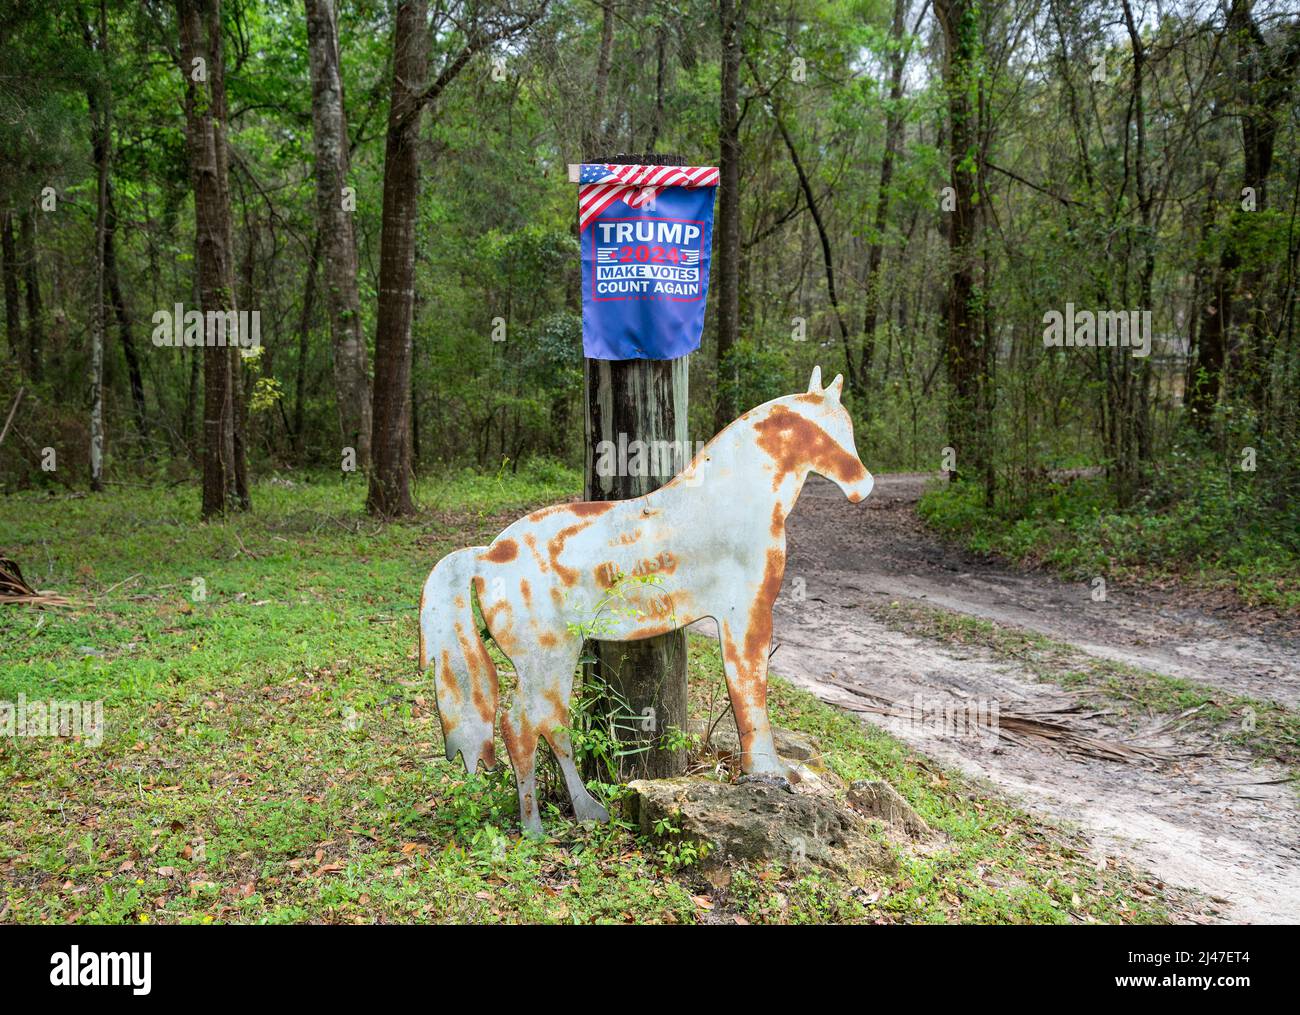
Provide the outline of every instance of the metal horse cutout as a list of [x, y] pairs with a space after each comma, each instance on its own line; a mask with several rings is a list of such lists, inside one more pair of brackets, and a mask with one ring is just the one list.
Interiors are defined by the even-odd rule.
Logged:
[[[516, 667], [517, 689], [500, 729], [516, 776], [522, 826], [530, 835], [543, 832], [536, 802], [534, 760], [540, 738], [545, 738], [558, 762], [578, 820], [608, 821], [607, 811], [590, 795], [575, 765], [568, 729], [573, 678], [590, 614], [617, 583], [620, 607], [602, 620], [600, 640], [630, 641], [659, 635], [710, 616], [717, 622], [729, 695], [741, 740], [743, 772], [798, 778], [776, 755], [767, 712], [767, 664], [772, 632], [772, 608], [781, 586], [785, 564], [785, 523], [811, 470], [833, 480], [855, 504], [869, 495], [874, 481], [856, 453], [850, 415], [841, 403], [842, 376], [823, 389], [818, 366], [806, 392], [777, 398], [745, 413], [715, 437], [674, 480], [647, 495], [632, 500], [560, 504], [535, 511], [506, 528], [490, 545], [453, 551], [437, 563], [423, 586], [419, 619], [421, 668], [432, 667], [448, 760], [460, 753], [468, 771], [495, 764], [493, 733], [498, 700], [497, 671], [478, 634], [471, 603], [471, 584], [492, 637]], [[621, 576], [654, 572], [654, 580], [623, 587]]]

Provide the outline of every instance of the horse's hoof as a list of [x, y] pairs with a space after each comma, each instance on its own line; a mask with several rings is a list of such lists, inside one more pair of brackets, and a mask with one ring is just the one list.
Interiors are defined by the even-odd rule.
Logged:
[[609, 823], [610, 815], [605, 807], [593, 799], [575, 802], [574, 807], [575, 816], [579, 822], [588, 822]]

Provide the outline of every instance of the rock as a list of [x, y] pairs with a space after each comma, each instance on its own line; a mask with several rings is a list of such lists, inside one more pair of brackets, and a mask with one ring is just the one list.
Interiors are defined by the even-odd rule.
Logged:
[[[702, 738], [708, 737], [707, 753], [717, 756], [740, 755], [740, 745], [733, 715], [728, 711], [709, 732], [713, 721], [693, 720], [689, 723], [689, 732]], [[778, 755], [789, 760], [813, 763], [812, 767], [819, 768], [817, 761], [821, 752], [816, 742], [800, 734], [773, 727], [773, 737]]]
[[888, 782], [881, 780], [859, 780], [852, 783], [848, 792], [848, 801], [856, 810], [868, 816], [877, 818], [915, 838], [925, 837], [933, 833], [927, 823], [897, 791]]
[[792, 793], [794, 792], [794, 785], [786, 778], [776, 775], [758, 773], [760, 774], [744, 774], [737, 780], [737, 784], [754, 784], [765, 785]]
[[793, 792], [784, 780], [749, 779], [733, 784], [692, 777], [657, 780], [638, 780], [629, 784], [631, 817], [639, 823], [642, 834], [654, 836], [658, 822], [665, 821], [681, 833], [670, 837], [712, 844], [711, 859], [773, 860], [791, 867], [812, 864], [845, 874], [866, 868], [893, 870], [895, 863], [892, 849], [871, 837], [871, 825], [859, 814], [828, 796]]
[[831, 770], [824, 768], [813, 769], [797, 761], [790, 761], [791, 767], [798, 777], [798, 781], [794, 784], [793, 791], [799, 793], [842, 798], [847, 787], [844, 781]]

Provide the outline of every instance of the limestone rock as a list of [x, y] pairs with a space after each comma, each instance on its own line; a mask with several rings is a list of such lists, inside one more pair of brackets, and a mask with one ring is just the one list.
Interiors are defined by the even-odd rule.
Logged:
[[639, 780], [629, 783], [632, 818], [639, 822], [642, 834], [653, 836], [660, 820], [680, 830], [680, 839], [712, 844], [711, 859], [773, 860], [791, 867], [812, 864], [845, 874], [865, 868], [894, 869], [893, 851], [871, 837], [871, 826], [864, 818], [828, 795], [795, 792], [782, 780], [751, 779], [734, 784], [692, 777], [657, 780]]
[[848, 792], [848, 801], [856, 810], [868, 816], [877, 818], [915, 838], [931, 835], [931, 829], [925, 821], [899, 793], [889, 783], [882, 780], [859, 780], [853, 782]]

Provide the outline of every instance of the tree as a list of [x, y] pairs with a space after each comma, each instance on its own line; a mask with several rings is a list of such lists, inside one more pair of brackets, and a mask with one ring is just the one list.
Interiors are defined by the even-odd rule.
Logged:
[[[230, 201], [226, 131], [227, 117], [220, 0], [176, 0], [181, 44], [181, 70], [185, 80], [184, 110], [191, 182], [194, 194], [199, 297], [205, 320], [211, 314], [236, 311], [233, 263], [233, 227]], [[205, 329], [204, 364], [202, 518], [209, 519], [234, 508], [246, 509], [251, 506], [244, 469], [242, 438], [238, 441], [236, 392], [240, 361], [238, 345], [215, 345], [210, 330]]]
[[728, 361], [739, 337], [740, 305], [741, 206], [740, 202], [741, 152], [740, 136], [739, 81], [747, 0], [720, 0], [721, 74], [719, 136], [720, 157], [717, 261], [714, 267], [717, 283], [717, 348], [718, 394], [714, 422], [715, 429], [720, 430], [731, 422], [737, 413], [735, 378], [736, 365]]
[[147, 411], [143, 376], [139, 357], [134, 341], [132, 320], [123, 292], [118, 264], [116, 240], [118, 219], [114, 197], [113, 183], [111, 177], [107, 181], [107, 199], [104, 244], [105, 277], [109, 296], [118, 327], [118, 335], [126, 363], [137, 432], [144, 439], [148, 433]]
[[1244, 251], [1258, 242], [1254, 223], [1268, 207], [1268, 183], [1282, 112], [1288, 108], [1300, 60], [1300, 18], [1288, 24], [1277, 42], [1270, 46], [1255, 20], [1250, 0], [1232, 0], [1225, 23], [1227, 45], [1235, 55], [1232, 78], [1235, 104], [1239, 116], [1242, 159], [1240, 188], [1229, 192], [1229, 213], [1212, 282], [1212, 299], [1199, 336], [1186, 404], [1192, 422], [1203, 431], [1209, 428], [1214, 408], [1220, 398], [1222, 372], [1229, 358], [1230, 340], [1238, 303], [1247, 304], [1246, 340], [1237, 347], [1233, 371], [1245, 378], [1240, 390], [1263, 416], [1272, 353], [1265, 296], [1265, 266], [1257, 255], [1244, 267]]
[[367, 511], [386, 518], [414, 512], [409, 488], [411, 419], [410, 415], [411, 331], [414, 302], [415, 219], [420, 177], [418, 155], [420, 120], [425, 107], [434, 104], [474, 55], [501, 40], [515, 37], [543, 16], [546, 0], [523, 15], [475, 9], [463, 27], [463, 44], [448, 54], [436, 78], [426, 85], [430, 72], [429, 34], [426, 0], [405, 0], [398, 6], [394, 23], [393, 72], [385, 151], [383, 203], [375, 357], [372, 458]]
[[22, 333], [20, 311], [16, 247], [12, 223], [13, 218], [11, 209], [5, 208], [0, 213], [0, 271], [3, 275], [3, 287], [5, 306], [6, 334], [10, 355], [16, 363], [22, 363]]
[[864, 284], [866, 306], [863, 315], [863, 333], [857, 371], [849, 371], [851, 387], [856, 379], [856, 394], [865, 413], [870, 413], [870, 403], [867, 397], [875, 352], [877, 330], [883, 284], [880, 274], [890, 210], [894, 167], [900, 156], [905, 122], [902, 101], [904, 90], [904, 73], [910, 48], [910, 40], [905, 42], [905, 17], [909, 0], [895, 0], [889, 42], [890, 91], [886, 117], [885, 145], [881, 160], [872, 234], [868, 252]]
[[829, 230], [820, 209], [808, 175], [800, 158], [795, 144], [779, 110], [773, 105], [773, 115], [776, 125], [789, 154], [804, 199], [818, 235], [827, 287], [827, 296], [836, 321], [845, 354], [846, 370], [850, 391], [862, 393], [856, 368], [847, 324], [839, 302], [836, 287], [832, 241]]
[[988, 348], [977, 322], [974, 251], [977, 212], [975, 204], [978, 164], [975, 112], [971, 100], [976, 84], [980, 44], [979, 5], [968, 0], [936, 0], [934, 8], [945, 38], [943, 81], [947, 102], [948, 162], [951, 207], [947, 219], [949, 258], [944, 355], [949, 380], [948, 439], [957, 456], [957, 469], [952, 472], [952, 479], [984, 475], [989, 464], [987, 440]]
[[603, 0], [600, 4], [602, 11], [601, 40], [595, 73], [592, 103], [592, 114], [583, 145], [584, 157], [598, 149], [604, 149], [607, 144], [607, 124], [605, 114], [613, 50], [615, 21], [614, 12], [614, 0]]
[[111, 89], [109, 65], [106, 0], [100, 0], [97, 27], [83, 20], [83, 33], [87, 48], [92, 51], [98, 50], [102, 73], [98, 81], [93, 82], [87, 94], [90, 114], [92, 160], [96, 167], [95, 278], [92, 312], [90, 372], [90, 483], [93, 491], [103, 490], [104, 424], [103, 399], [105, 324], [105, 262], [109, 175], [111, 159]]
[[335, 0], [306, 0], [307, 29], [312, 87], [312, 109], [316, 156], [317, 224], [325, 261], [325, 284], [334, 356], [334, 380], [341, 435], [344, 443], [355, 448], [358, 468], [369, 468], [372, 424], [366, 341], [361, 331], [361, 308], [357, 280], [358, 264], [352, 216], [345, 204], [344, 189], [348, 182], [349, 144], [339, 62]]
[[22, 265], [27, 317], [27, 375], [34, 381], [41, 381], [44, 371], [43, 353], [45, 344], [44, 329], [44, 313], [40, 285], [36, 241], [36, 217], [34, 208], [30, 204], [21, 211], [19, 240], [21, 247], [20, 261]]
[[419, 120], [424, 105], [419, 101], [419, 88], [428, 76], [429, 62], [425, 3], [421, 0], [406, 0], [397, 7], [394, 28], [392, 85], [385, 152], [379, 295], [375, 350], [373, 467], [371, 472], [367, 508], [371, 513], [390, 517], [414, 512], [409, 490], [410, 445], [409, 390], [414, 282], [415, 209], [419, 180], [418, 148]]

